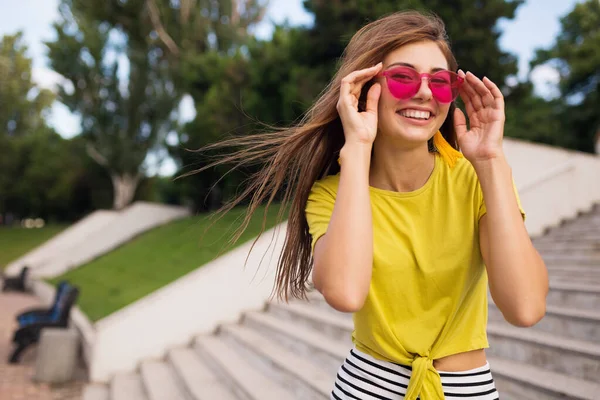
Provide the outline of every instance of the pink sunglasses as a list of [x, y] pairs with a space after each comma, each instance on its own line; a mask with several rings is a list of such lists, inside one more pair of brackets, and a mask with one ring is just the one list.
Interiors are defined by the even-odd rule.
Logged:
[[457, 98], [460, 87], [464, 79], [454, 72], [443, 70], [437, 72], [433, 74], [424, 73], [420, 74], [413, 68], [401, 66], [403, 67], [392, 68], [377, 75], [386, 77], [387, 86], [391, 94], [398, 99], [409, 99], [418, 93], [423, 78], [427, 78], [429, 87], [434, 98], [441, 103], [449, 103], [453, 101]]

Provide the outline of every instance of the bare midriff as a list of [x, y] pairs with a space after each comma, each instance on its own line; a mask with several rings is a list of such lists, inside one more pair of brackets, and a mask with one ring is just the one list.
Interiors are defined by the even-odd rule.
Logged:
[[485, 365], [487, 361], [484, 348], [471, 351], [455, 354], [449, 356], [434, 360], [433, 365], [436, 370], [447, 372], [456, 372], [465, 371], [480, 367]]

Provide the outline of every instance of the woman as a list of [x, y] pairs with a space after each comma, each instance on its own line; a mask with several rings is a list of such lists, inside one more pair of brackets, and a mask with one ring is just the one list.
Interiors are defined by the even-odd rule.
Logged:
[[[243, 195], [253, 194], [249, 216], [263, 199], [270, 199], [283, 188], [284, 201], [292, 201], [283, 252], [278, 265], [276, 288], [280, 296], [304, 297], [311, 270], [314, 286], [334, 309], [353, 313], [355, 329], [352, 336], [355, 346], [340, 369], [330, 398], [335, 399], [441, 399], [446, 398], [495, 399], [499, 398], [486, 359], [487, 288], [508, 322], [518, 326], [532, 326], [544, 316], [548, 281], [545, 265], [532, 245], [523, 222], [524, 218], [503, 151], [504, 105], [502, 93], [492, 81], [458, 70], [447, 41], [441, 20], [413, 12], [392, 14], [369, 24], [354, 35], [343, 56], [341, 66], [335, 78], [298, 126], [244, 140], [231, 140], [217, 146], [245, 144], [247, 148], [220, 162], [267, 160], [266, 166]], [[464, 115], [452, 102], [460, 95], [464, 102], [470, 126]]]

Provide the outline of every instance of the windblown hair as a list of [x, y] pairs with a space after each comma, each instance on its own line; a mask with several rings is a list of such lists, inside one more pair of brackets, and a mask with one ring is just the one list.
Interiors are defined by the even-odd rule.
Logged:
[[[233, 242], [237, 241], [247, 226], [257, 207], [265, 202], [267, 208], [279, 193], [282, 197], [282, 205], [278, 218], [279, 222], [283, 220], [285, 212], [289, 211], [286, 236], [282, 252], [278, 259], [274, 292], [282, 300], [290, 297], [305, 298], [313, 262], [309, 229], [305, 215], [305, 208], [311, 188], [315, 181], [339, 171], [337, 160], [344, 141], [343, 127], [336, 106], [339, 97], [342, 78], [354, 71], [370, 67], [382, 61], [388, 53], [407, 44], [424, 41], [436, 42], [447, 59], [450, 70], [456, 71], [457, 63], [451, 51], [443, 22], [437, 17], [411, 11], [391, 14], [366, 25], [355, 34], [343, 53], [339, 69], [332, 80], [296, 126], [285, 128], [274, 128], [270, 132], [225, 140], [208, 146], [199, 151], [227, 148], [238, 149], [195, 172], [199, 172], [223, 164], [234, 165], [234, 169], [244, 165], [260, 163], [265, 167], [252, 176], [248, 185], [240, 195], [222, 208], [220, 213], [226, 213], [245, 199], [250, 198], [245, 219], [232, 238]], [[453, 122], [454, 103], [452, 104], [447, 118], [440, 130], [445, 139], [454, 149], [458, 149]], [[364, 110], [370, 83], [363, 87], [358, 109]], [[263, 221], [262, 234], [266, 228]]]

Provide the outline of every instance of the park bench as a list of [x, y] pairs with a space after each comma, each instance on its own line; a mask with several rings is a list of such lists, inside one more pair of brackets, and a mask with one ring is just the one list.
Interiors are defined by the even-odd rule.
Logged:
[[40, 337], [41, 331], [45, 328], [67, 328], [69, 321], [70, 312], [77, 299], [79, 294], [79, 289], [67, 283], [63, 283], [57, 290], [54, 303], [50, 309], [45, 312], [41, 309], [30, 310], [18, 316], [19, 326], [15, 332], [13, 338], [14, 349], [9, 358], [9, 363], [17, 363], [23, 351], [29, 346], [38, 342]]
[[2, 291], [13, 291], [26, 292], [26, 281], [29, 270], [30, 267], [24, 266], [18, 276], [14, 277], [9, 277], [3, 274], [2, 278], [3, 282], [3, 286]]

